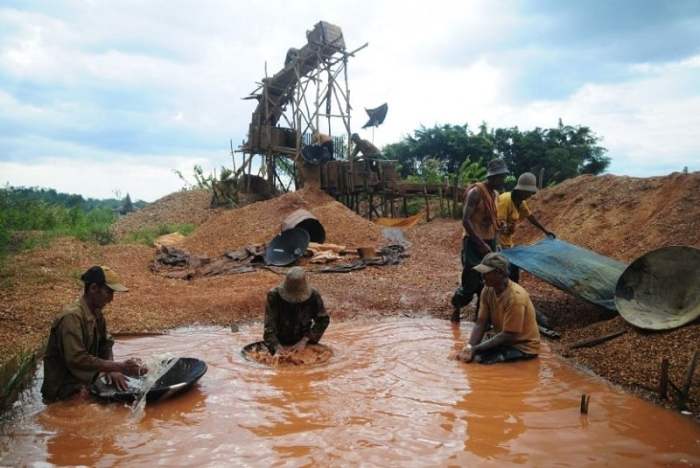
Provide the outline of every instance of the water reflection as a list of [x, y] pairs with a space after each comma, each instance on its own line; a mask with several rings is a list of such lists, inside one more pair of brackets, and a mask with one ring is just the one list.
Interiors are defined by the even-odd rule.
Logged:
[[267, 437], [275, 437], [328, 427], [328, 424], [315, 422], [332, 420], [332, 415], [328, 414], [330, 410], [325, 403], [326, 399], [324, 392], [320, 391], [318, 383], [328, 380], [328, 372], [320, 370], [299, 372], [277, 369], [267, 375], [267, 382], [275, 392], [270, 395], [260, 397], [257, 401], [259, 407], [265, 408], [270, 416], [270, 421], [263, 425], [248, 428], [258, 436]]
[[105, 406], [98, 403], [91, 403], [83, 399], [74, 399], [69, 401], [56, 403], [48, 406], [38, 417], [38, 423], [43, 430], [53, 434], [46, 440], [47, 462], [57, 465], [80, 465], [95, 466], [105, 454], [115, 454], [121, 450], [115, 442], [115, 437], [124, 430], [123, 422], [130, 412], [129, 408]]
[[[527, 460], [527, 455], [515, 452], [509, 442], [524, 433], [526, 429], [523, 415], [535, 409], [528, 404], [528, 397], [538, 384], [539, 360], [486, 366], [473, 363], [467, 364], [458, 362], [468, 384], [468, 388], [462, 394], [462, 398], [454, 404], [465, 423], [466, 429], [464, 444], [464, 450], [487, 460], [494, 459], [507, 460], [516, 463], [521, 463]], [[460, 350], [471, 334], [468, 330], [462, 338], [461, 327], [454, 325], [452, 329], [454, 350]]]
[[[235, 335], [225, 330], [196, 330], [117, 343], [117, 354], [124, 356], [170, 352], [175, 355], [196, 357], [207, 361], [210, 370], [190, 392], [148, 406], [142, 419], [134, 419], [128, 406], [90, 402], [65, 402], [46, 407], [33, 397], [27, 400], [23, 418], [16, 418], [0, 439], [0, 465], [22, 466], [45, 463], [95, 465], [242, 465], [305, 464], [344, 465], [367, 464], [387, 466], [508, 464], [517, 463], [539, 466], [556, 463], [570, 466], [691, 463], [700, 464], [700, 427], [688, 420], [623, 393], [593, 377], [577, 371], [545, 350], [538, 360], [488, 366], [461, 363], [447, 358], [451, 350], [459, 350], [469, 333], [468, 324], [453, 328], [443, 320], [424, 319], [334, 324], [323, 339], [334, 348], [335, 356], [326, 366], [300, 369], [272, 369], [245, 360], [240, 354], [241, 347], [259, 337], [260, 326], [243, 327]], [[590, 415], [583, 420], [577, 411], [581, 393], [592, 394]]]

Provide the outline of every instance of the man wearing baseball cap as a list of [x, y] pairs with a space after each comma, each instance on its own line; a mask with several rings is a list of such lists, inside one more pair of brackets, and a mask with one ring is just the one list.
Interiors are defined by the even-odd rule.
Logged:
[[114, 292], [123, 292], [128, 291], [114, 271], [105, 266], [92, 266], [81, 277], [84, 287], [83, 295], [74, 303], [65, 307], [52, 324], [44, 359], [44, 379], [41, 390], [44, 401], [48, 403], [69, 398], [79, 393], [95, 380], [99, 373], [105, 373], [118, 389], [127, 390], [125, 374], [137, 376], [146, 372], [139, 360], [114, 361], [112, 352], [113, 340], [108, 333], [102, 309], [112, 301]]
[[504, 187], [505, 179], [509, 172], [505, 162], [501, 159], [493, 159], [488, 164], [487, 168], [486, 181], [473, 184], [466, 191], [462, 222], [464, 233], [462, 242], [461, 261], [463, 267], [460, 286], [455, 292], [451, 300], [453, 308], [452, 321], [459, 322], [461, 308], [469, 304], [472, 300], [475, 294], [479, 294], [483, 286], [481, 276], [472, 269], [488, 253], [496, 250], [496, 240], [498, 228], [496, 201], [499, 192]]
[[[519, 285], [509, 280], [509, 263], [505, 256], [495, 252], [486, 255], [474, 269], [484, 277], [485, 286], [480, 297], [480, 306], [476, 324], [468, 342], [458, 356], [460, 360], [485, 364], [535, 358], [539, 352], [540, 338], [534, 307], [527, 292]], [[493, 325], [495, 336], [482, 341], [489, 323]]]

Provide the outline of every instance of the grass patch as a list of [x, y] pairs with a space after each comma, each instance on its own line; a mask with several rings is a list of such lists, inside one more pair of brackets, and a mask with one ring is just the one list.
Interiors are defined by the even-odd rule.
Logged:
[[40, 200], [22, 198], [10, 190], [0, 188], [0, 269], [9, 255], [33, 248], [47, 246], [55, 237], [67, 236], [74, 237], [83, 241], [96, 242], [103, 245], [115, 242], [111, 227], [117, 217], [110, 208], [100, 207], [86, 209], [80, 206], [69, 207]]
[[39, 352], [31, 352], [26, 350], [21, 352], [12, 359], [0, 366], [0, 414], [9, 408], [22, 390], [28, 386], [32, 379], [34, 370], [36, 366], [39, 356]]
[[142, 244], [153, 247], [155, 239], [163, 235], [169, 234], [177, 232], [185, 236], [190, 235], [195, 229], [195, 225], [191, 224], [162, 224], [154, 228], [144, 228], [130, 233], [125, 236], [123, 240], [124, 243], [133, 243]]

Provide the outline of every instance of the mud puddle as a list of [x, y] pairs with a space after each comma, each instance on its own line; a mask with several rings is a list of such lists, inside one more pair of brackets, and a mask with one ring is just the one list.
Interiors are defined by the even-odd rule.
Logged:
[[[579, 466], [601, 465], [646, 466], [655, 464], [700, 465], [700, 428], [694, 421], [621, 392], [595, 377], [576, 370], [545, 349], [539, 360], [490, 366], [461, 364], [446, 357], [468, 337], [468, 324], [456, 330], [443, 320], [427, 318], [332, 324], [322, 341], [335, 351], [330, 361], [321, 367], [271, 369], [243, 358], [240, 351], [244, 345], [261, 338], [262, 325], [247, 326], [235, 333], [222, 329], [193, 329], [176, 331], [168, 335], [120, 340], [115, 347], [115, 356], [141, 357], [165, 352], [204, 359], [210, 368], [196, 387], [184, 395], [148, 406], [139, 419], [125, 405], [78, 401], [43, 406], [38, 395], [39, 380], [23, 402], [22, 411], [3, 424], [0, 436], [0, 465], [62, 464], [81, 465], [220, 465], [234, 463], [251, 465], [354, 464], [364, 463], [383, 466], [513, 464]], [[591, 394], [590, 415], [579, 415], [580, 394]]]

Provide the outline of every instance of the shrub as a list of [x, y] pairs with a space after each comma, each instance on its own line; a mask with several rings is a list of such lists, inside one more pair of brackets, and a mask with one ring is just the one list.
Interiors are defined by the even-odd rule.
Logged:
[[155, 227], [144, 228], [130, 233], [122, 240], [126, 243], [135, 243], [153, 246], [155, 239], [163, 235], [170, 234], [176, 232], [186, 236], [194, 232], [195, 226], [191, 224], [162, 224]]

